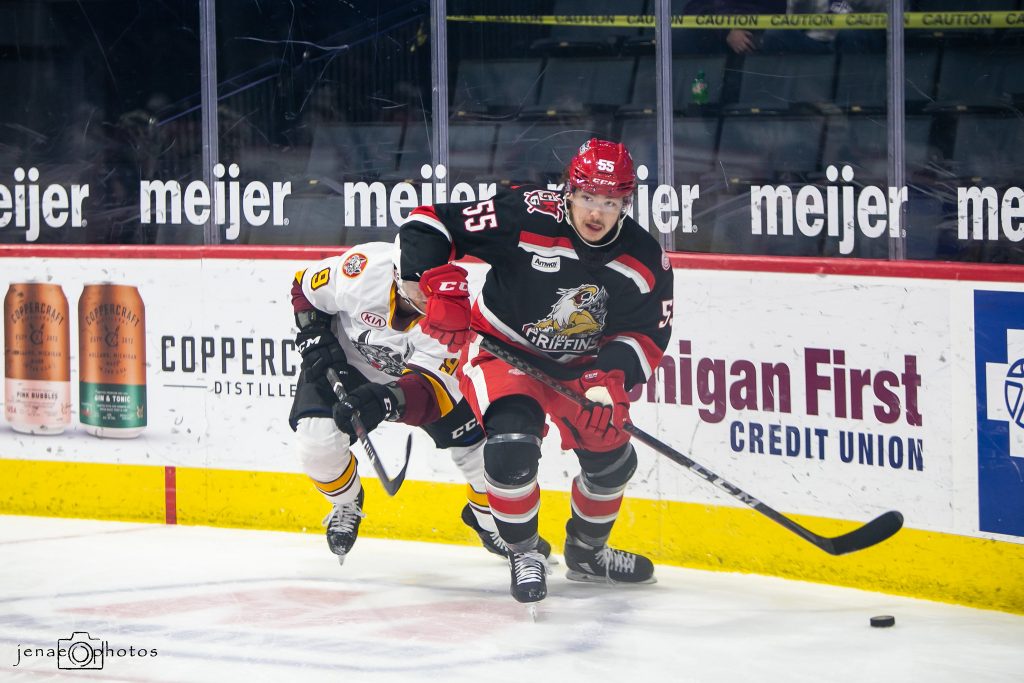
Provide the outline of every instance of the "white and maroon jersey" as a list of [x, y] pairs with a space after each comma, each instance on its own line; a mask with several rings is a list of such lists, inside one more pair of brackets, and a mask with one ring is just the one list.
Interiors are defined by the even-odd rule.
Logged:
[[371, 382], [384, 383], [391, 381], [412, 370], [428, 379], [437, 396], [441, 415], [447, 414], [462, 398], [455, 375], [459, 360], [448, 352], [444, 346], [424, 333], [417, 324], [421, 317], [408, 319], [396, 318], [396, 292], [393, 274], [393, 243], [372, 242], [353, 246], [340, 255], [327, 258], [297, 274], [296, 279], [301, 285], [302, 293], [316, 309], [333, 315], [332, 329], [346, 354], [348, 362]]
[[673, 296], [673, 276], [670, 263], [660, 244], [631, 218], [625, 218], [619, 237], [604, 247], [585, 244], [568, 223], [561, 193], [530, 186], [504, 191], [485, 201], [418, 207], [400, 229], [402, 278], [416, 280], [428, 269], [468, 255], [479, 258], [491, 266], [474, 309], [474, 326], [531, 352], [562, 364], [581, 365], [595, 360], [602, 369], [620, 368], [626, 373], [627, 387], [650, 378], [670, 339]]

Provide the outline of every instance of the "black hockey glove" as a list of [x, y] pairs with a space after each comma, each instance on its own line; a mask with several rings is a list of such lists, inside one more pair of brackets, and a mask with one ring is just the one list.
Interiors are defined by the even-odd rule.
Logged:
[[394, 382], [386, 385], [366, 383], [355, 389], [333, 407], [333, 417], [339, 429], [347, 434], [354, 443], [356, 438], [351, 420], [353, 413], [357, 411], [367, 432], [372, 432], [383, 420], [396, 420], [403, 414], [405, 405], [403, 392]]
[[302, 357], [301, 366], [309, 379], [319, 382], [322, 380], [326, 382], [326, 370], [333, 367], [338, 372], [347, 388], [346, 378], [348, 367], [347, 358], [336, 337], [331, 330], [328, 315], [318, 311], [304, 311], [296, 314], [296, 321], [299, 328], [295, 341], [297, 349]]

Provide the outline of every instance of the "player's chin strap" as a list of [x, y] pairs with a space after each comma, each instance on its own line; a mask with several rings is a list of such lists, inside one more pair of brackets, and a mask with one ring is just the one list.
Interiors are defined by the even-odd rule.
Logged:
[[[730, 495], [831, 555], [841, 555], [865, 549], [888, 539], [902, 527], [903, 517], [899, 511], [890, 511], [845, 534], [831, 538], [818, 535], [780, 513], [691, 459], [627, 421], [623, 430], [656, 452], [663, 455], [721, 489]], [[567, 398], [584, 407], [594, 406], [593, 402], [547, 375], [503, 344], [483, 333], [479, 333], [480, 346], [491, 354]]]
[[418, 305], [404, 292], [403, 283], [404, 283], [399, 274], [397, 269], [393, 269], [394, 286], [395, 286], [397, 295], [407, 304], [420, 315], [425, 315], [425, 311]]
[[569, 196], [572, 194], [572, 190], [566, 190], [563, 194], [563, 209], [566, 221], [584, 244], [591, 247], [598, 247], [607, 245], [615, 241], [621, 232], [622, 228], [630, 203], [628, 200], [624, 202], [614, 233], [609, 236], [607, 236], [598, 243], [592, 243], [583, 238], [573, 222]]

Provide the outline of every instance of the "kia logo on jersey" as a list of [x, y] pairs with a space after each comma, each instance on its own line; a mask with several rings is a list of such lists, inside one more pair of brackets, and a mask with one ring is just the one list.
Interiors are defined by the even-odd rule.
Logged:
[[386, 319], [382, 316], [373, 312], [365, 311], [360, 314], [360, 320], [370, 327], [380, 329], [386, 327]]
[[1024, 462], [1024, 293], [1017, 292], [976, 290], [974, 294], [975, 314], [976, 401], [977, 411], [979, 530], [1024, 537], [1024, 480], [1020, 475]]

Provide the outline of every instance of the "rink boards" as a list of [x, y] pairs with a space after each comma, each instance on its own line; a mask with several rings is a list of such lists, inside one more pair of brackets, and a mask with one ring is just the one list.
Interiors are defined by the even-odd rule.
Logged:
[[[728, 480], [820, 533], [836, 534], [892, 508], [906, 516], [906, 529], [880, 547], [838, 559], [827, 556], [661, 456], [639, 446], [640, 463], [613, 539], [670, 564], [772, 574], [1024, 612], [1024, 361], [1024, 274], [1021, 269], [947, 264], [673, 255], [676, 279], [673, 338], [652, 382], [634, 390], [633, 421]], [[292, 453], [286, 419], [299, 358], [294, 349], [289, 288], [294, 273], [327, 253], [320, 249], [174, 247], [138, 249], [54, 247], [0, 247], [0, 285], [36, 280], [60, 284], [69, 304], [71, 417], [62, 435], [23, 435], [0, 421], [0, 512], [317, 531], [325, 504], [305, 480]], [[146, 311], [146, 425], [136, 439], [102, 439], [85, 432], [80, 411], [77, 302], [86, 284], [102, 281], [137, 286]], [[465, 489], [448, 457], [417, 430], [407, 484], [393, 500], [367, 480], [367, 535], [462, 543], [474, 540], [458, 519]], [[548, 438], [541, 463], [542, 533], [555, 543], [561, 540], [575, 458]], [[386, 424], [373, 438], [393, 472], [407, 428]]]

